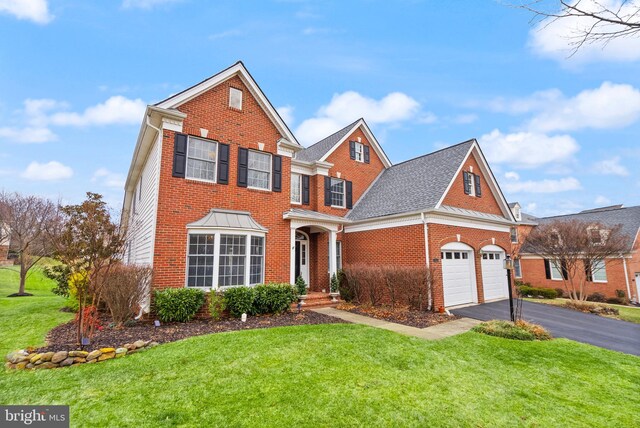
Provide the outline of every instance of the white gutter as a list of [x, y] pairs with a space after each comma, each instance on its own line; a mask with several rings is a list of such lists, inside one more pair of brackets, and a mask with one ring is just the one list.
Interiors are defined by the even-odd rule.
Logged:
[[[423, 223], [424, 230], [425, 248], [425, 257], [426, 265], [427, 269], [430, 269], [430, 256], [429, 249], [428, 230], [428, 226], [424, 212], [421, 212], [421, 219]], [[429, 288], [428, 297], [428, 306], [427, 311], [431, 311], [433, 305], [433, 301], [431, 288]]]
[[631, 290], [630, 288], [628, 271], [627, 267], [626, 258], [622, 257], [624, 270], [627, 293], [629, 300], [632, 300]]

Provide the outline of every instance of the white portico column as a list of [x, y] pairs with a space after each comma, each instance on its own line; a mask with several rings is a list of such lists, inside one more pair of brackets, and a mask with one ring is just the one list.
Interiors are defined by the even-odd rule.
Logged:
[[337, 232], [334, 230], [330, 230], [329, 233], [329, 279], [331, 280], [332, 276], [337, 273], [336, 245], [337, 237]]
[[296, 265], [295, 267], [296, 261], [295, 247], [296, 239], [296, 227], [291, 224], [290, 233], [290, 284], [295, 284], [295, 273]]

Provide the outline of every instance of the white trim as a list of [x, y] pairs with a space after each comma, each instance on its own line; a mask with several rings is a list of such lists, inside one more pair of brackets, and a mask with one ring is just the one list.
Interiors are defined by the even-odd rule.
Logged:
[[490, 169], [486, 160], [475, 138], [463, 160], [460, 164], [446, 189], [443, 193], [435, 207], [436, 210], [442, 205], [443, 201], [456, 181], [461, 171], [472, 153], [475, 153], [475, 157], [483, 176], [485, 177], [485, 181], [488, 185], [493, 195], [496, 199], [506, 219], [515, 222], [512, 211], [500, 189], [494, 176]]
[[595, 283], [608, 283], [608, 280], [606, 266], [607, 265], [606, 261], [599, 259], [601, 260], [597, 260], [594, 262], [600, 262], [603, 264], [602, 268], [597, 270], [597, 273], [604, 272], [605, 279], [603, 280], [596, 280], [595, 277], [596, 272], [594, 272], [594, 263], [591, 263], [590, 268], [591, 268], [591, 272], [592, 282]]
[[623, 265], [625, 277], [625, 281], [627, 290], [627, 295], [629, 300], [632, 300], [631, 290], [630, 287], [629, 278], [626, 260], [627, 259], [623, 258]]
[[333, 201], [333, 193], [339, 193], [333, 191], [333, 182], [334, 180], [339, 181], [342, 183], [342, 203], [341, 205], [337, 205], [331, 204], [331, 207], [334, 208], [345, 209], [346, 207], [346, 180], [341, 178], [334, 177], [330, 177], [330, 187], [331, 201]]
[[367, 139], [386, 169], [389, 168], [392, 164], [384, 152], [380, 144], [375, 137], [364, 120], [365, 119], [359, 119], [354, 125], [345, 135], [345, 136], [338, 141], [329, 151], [324, 154], [320, 161], [324, 161], [344, 142], [349, 138], [358, 127], [362, 127], [364, 133]]
[[450, 242], [440, 247], [441, 252], [442, 251], [473, 251], [473, 248], [466, 244], [461, 242]]
[[[550, 279], [554, 281], [562, 281], [564, 280], [562, 272], [562, 266], [558, 267], [554, 261], [556, 259], [547, 259], [549, 264]], [[557, 272], [558, 272], [559, 276], [559, 279], [558, 277], [554, 277], [554, 267]]]
[[493, 244], [483, 246], [480, 250], [482, 253], [482, 251], [491, 252], [503, 252], [504, 254], [505, 250], [504, 249], [498, 246]]
[[[219, 148], [220, 144], [218, 141], [196, 136], [188, 135], [187, 138], [186, 156], [185, 165], [185, 179], [203, 182], [216, 184], [217, 182], [219, 155]], [[212, 180], [205, 179], [194, 177], [190, 177], [187, 175], [189, 156], [189, 146], [192, 139], [200, 140], [211, 144], [215, 144], [215, 161], [213, 161], [214, 167], [214, 179]], [[192, 157], [191, 159], [204, 162], [212, 162], [208, 160]]]
[[[254, 190], [266, 191], [271, 192], [272, 190], [273, 174], [273, 156], [271, 153], [252, 149], [248, 149], [247, 160], [247, 188]], [[248, 185], [249, 178], [248, 177], [248, 172], [252, 169], [249, 166], [249, 155], [251, 152], [268, 155], [269, 157], [269, 169], [268, 188], [264, 188], [252, 186]], [[252, 170], [264, 173], [265, 171], [254, 169]]]
[[[290, 195], [289, 200], [290, 198], [290, 204], [297, 205], [302, 205], [302, 174], [294, 172], [291, 172], [290, 177]], [[299, 186], [297, 186], [299, 189], [299, 201], [293, 201], [292, 198], [292, 192], [294, 188], [293, 183], [293, 176], [295, 175], [300, 178], [299, 179]]]

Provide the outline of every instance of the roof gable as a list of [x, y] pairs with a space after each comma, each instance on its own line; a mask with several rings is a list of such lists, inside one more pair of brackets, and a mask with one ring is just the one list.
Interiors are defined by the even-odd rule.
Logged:
[[368, 126], [362, 117], [354, 122], [296, 154], [296, 159], [309, 162], [316, 162], [314, 161], [324, 162], [356, 129], [360, 127], [365, 135], [371, 146], [385, 167], [388, 168], [392, 165], [386, 154]]
[[261, 107], [279, 131], [288, 141], [301, 147], [296, 138], [253, 78], [242, 62], [240, 60], [230, 67], [206, 79], [199, 83], [155, 104], [156, 107], [167, 109], [175, 109], [181, 105], [216, 86], [235, 76], [240, 78]]

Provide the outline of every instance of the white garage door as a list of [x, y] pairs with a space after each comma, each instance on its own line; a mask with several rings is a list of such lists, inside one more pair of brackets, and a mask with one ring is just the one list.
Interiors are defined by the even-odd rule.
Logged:
[[443, 279], [444, 299], [445, 307], [471, 303], [474, 302], [473, 290], [474, 291], [472, 264], [473, 260], [472, 251], [458, 250], [445, 250], [443, 249], [441, 253]]
[[505, 255], [504, 251], [500, 250], [496, 251], [488, 251], [483, 248], [481, 263], [483, 287], [484, 291], [484, 299], [487, 300], [499, 299], [508, 297], [508, 291], [506, 271], [503, 267], [503, 263]]

